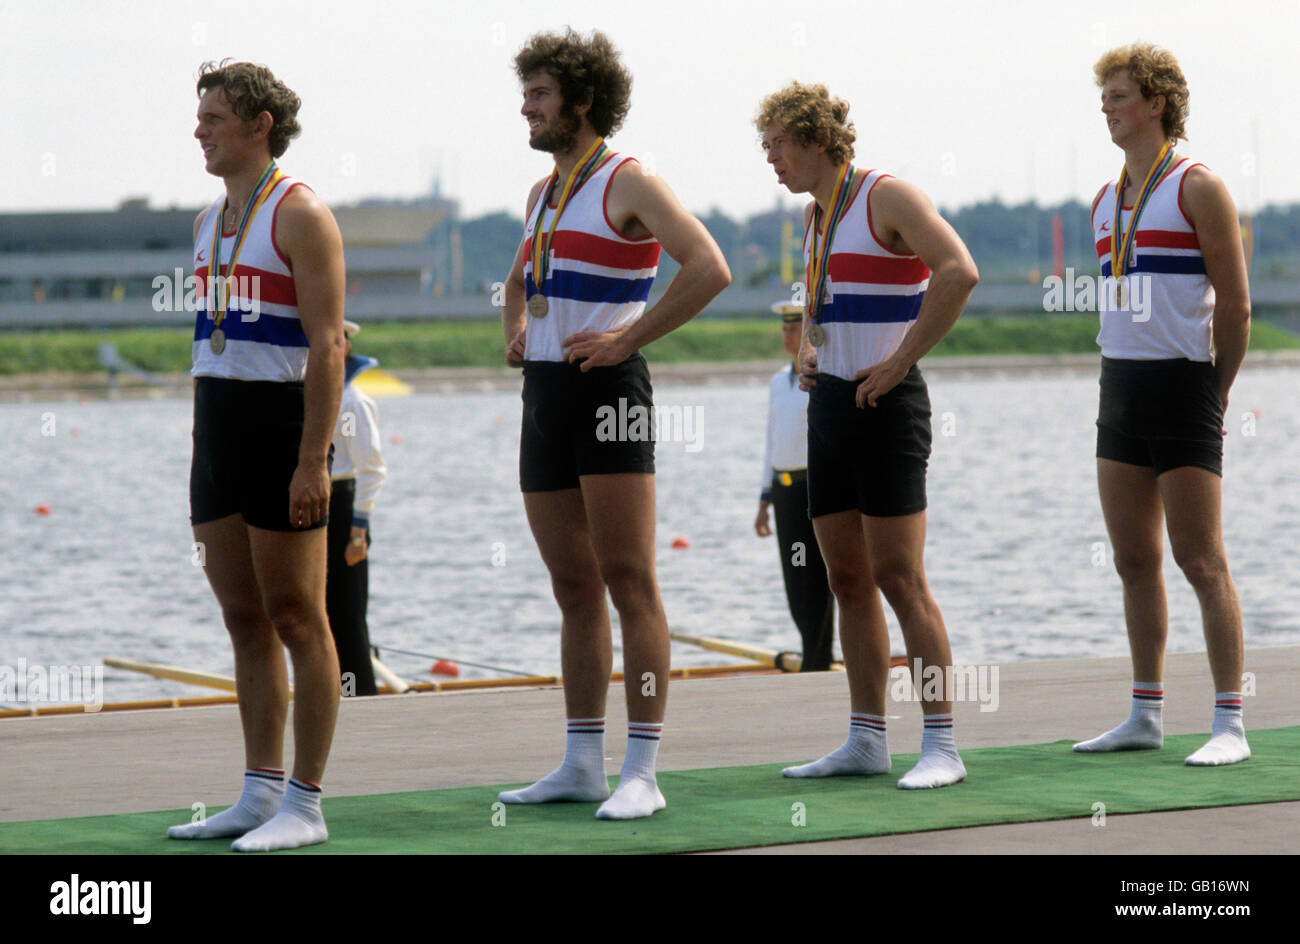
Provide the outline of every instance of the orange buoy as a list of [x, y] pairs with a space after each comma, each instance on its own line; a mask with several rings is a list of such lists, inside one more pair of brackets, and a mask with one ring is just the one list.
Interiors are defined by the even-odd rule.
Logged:
[[82, 434], [82, 429], [74, 427], [69, 431], [73, 437], [80, 437]]
[[686, 549], [690, 547], [690, 542], [685, 536], [679, 536], [674, 538], [671, 545], [675, 549]]
[[403, 440], [402, 436], [399, 434], [393, 434], [391, 437], [391, 441], [394, 445], [398, 445], [402, 444]]
[[36, 514], [42, 516], [48, 516], [51, 512], [50, 505], [43, 503], [36, 505], [35, 510]]
[[431, 668], [430, 673], [436, 675], [443, 675], [454, 678], [459, 676], [460, 672], [459, 667], [456, 663], [446, 660], [437, 660]]

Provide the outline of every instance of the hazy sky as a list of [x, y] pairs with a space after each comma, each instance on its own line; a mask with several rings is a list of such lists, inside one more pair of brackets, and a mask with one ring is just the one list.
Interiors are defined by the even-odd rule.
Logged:
[[229, 57], [263, 62], [301, 95], [303, 132], [280, 162], [285, 171], [308, 182], [330, 203], [425, 193], [437, 174], [468, 216], [502, 208], [520, 216], [529, 185], [551, 169], [546, 155], [529, 150], [511, 58], [529, 34], [566, 25], [605, 30], [635, 76], [630, 119], [610, 143], [661, 173], [691, 211], [716, 207], [737, 216], [795, 200], [778, 187], [762, 156], [751, 122], [760, 98], [793, 79], [824, 83], [852, 104], [859, 166], [886, 168], [923, 186], [941, 206], [952, 207], [996, 196], [1007, 202], [1089, 199], [1121, 166], [1106, 133], [1090, 68], [1104, 49], [1140, 38], [1168, 47], [1179, 57], [1191, 89], [1190, 141], [1179, 148], [1221, 174], [1241, 209], [1300, 200], [1300, 175], [1291, 164], [1300, 150], [1300, 84], [1295, 75], [1300, 2], [1259, 0], [1155, 2], [806, 2], [666, 0], [653, 3], [347, 0], [198, 3], [155, 0], [0, 0], [0, 83], [4, 133], [0, 135], [0, 211], [113, 207], [124, 197], [147, 195], [154, 206], [206, 204], [220, 185], [204, 172], [194, 129], [194, 76], [201, 61]]

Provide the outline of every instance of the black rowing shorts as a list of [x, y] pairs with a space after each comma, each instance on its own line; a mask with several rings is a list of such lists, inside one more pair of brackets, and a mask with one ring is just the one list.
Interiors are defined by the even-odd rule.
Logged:
[[290, 523], [289, 488], [297, 465], [304, 418], [304, 384], [293, 382], [246, 381], [200, 376], [195, 383], [192, 467], [190, 481], [191, 523], [197, 526], [239, 513], [250, 526], [273, 531], [298, 531], [324, 527], [328, 521], [327, 516], [305, 528], [296, 528]]
[[523, 411], [520, 447], [520, 482], [523, 493], [578, 488], [580, 475], [654, 472], [653, 394], [646, 360], [639, 352], [619, 365], [594, 368], [584, 374], [578, 365], [565, 362], [531, 361], [524, 362]]
[[1213, 364], [1182, 359], [1162, 360], [1125, 360], [1102, 358], [1096, 457], [1154, 469], [1156, 475], [1184, 466], [1197, 466], [1222, 476], [1223, 405]]
[[856, 407], [855, 396], [859, 384], [821, 373], [810, 393], [808, 444], [809, 515], [813, 518], [857, 508], [863, 514], [874, 517], [905, 516], [926, 510], [925, 474], [931, 449], [931, 410], [926, 383], [915, 364], [897, 386], [877, 399], [877, 406]]

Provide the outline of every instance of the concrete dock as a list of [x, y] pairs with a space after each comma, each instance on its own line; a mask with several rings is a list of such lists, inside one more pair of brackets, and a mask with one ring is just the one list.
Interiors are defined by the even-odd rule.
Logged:
[[[197, 800], [216, 805], [234, 802], [244, 764], [236, 706], [214, 706], [0, 720], [0, 755], [9, 759], [0, 798], [0, 822], [184, 808]], [[560, 688], [387, 696], [344, 701], [325, 783], [327, 796], [356, 795], [526, 781], [547, 774], [562, 757], [564, 708]], [[1088, 818], [969, 828], [733, 851], [773, 853], [1070, 853], [1251, 854], [1294, 853], [1300, 846], [1300, 801], [1108, 817], [1105, 827], [1094, 827]], [[682, 680], [672, 683], [659, 769], [668, 770], [804, 761], [839, 746], [847, 730], [848, 686], [843, 673]], [[1129, 713], [1130, 666], [1126, 658], [1007, 663], [999, 667], [997, 711], [981, 711], [978, 701], [958, 702], [954, 710], [958, 749], [1026, 744], [1091, 737], [1119, 723]], [[1246, 651], [1255, 693], [1244, 698], [1246, 731], [1300, 724], [1295, 678], [1300, 677], [1300, 645]], [[1205, 652], [1170, 655], [1166, 668], [1164, 722], [1167, 736], [1209, 731], [1213, 691]], [[890, 749], [895, 754], [920, 750], [920, 704], [889, 702]], [[607, 771], [616, 774], [623, 754], [625, 715], [621, 689], [612, 689], [608, 706]]]

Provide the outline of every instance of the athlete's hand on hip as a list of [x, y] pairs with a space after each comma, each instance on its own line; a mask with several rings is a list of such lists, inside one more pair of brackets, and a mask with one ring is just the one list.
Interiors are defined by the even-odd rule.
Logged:
[[810, 345], [802, 349], [799, 362], [799, 388], [803, 391], [810, 391], [812, 387], [816, 385], [818, 370], [818, 360], [815, 348]]
[[331, 487], [329, 468], [324, 459], [317, 462], [304, 463], [300, 461], [295, 470], [290, 486], [290, 503], [289, 516], [291, 527], [306, 528], [328, 515]]
[[525, 347], [525, 330], [520, 331], [511, 341], [507, 347], [505, 355], [506, 364], [511, 367], [521, 367], [523, 363]]
[[595, 367], [618, 365], [629, 358], [632, 352], [627, 351], [622, 342], [623, 331], [599, 332], [587, 332], [571, 335], [563, 341], [564, 358], [570, 363], [579, 363], [583, 373]]
[[861, 382], [856, 390], [855, 399], [856, 404], [860, 409], [866, 405], [875, 408], [877, 399], [892, 390], [906, 375], [910, 369], [910, 365], [902, 365], [890, 358], [855, 374], [853, 380]]

